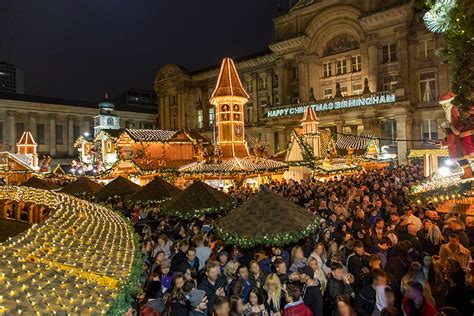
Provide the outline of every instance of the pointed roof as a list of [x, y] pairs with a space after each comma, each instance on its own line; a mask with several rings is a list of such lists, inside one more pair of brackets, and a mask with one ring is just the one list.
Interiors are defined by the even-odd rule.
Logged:
[[249, 95], [245, 90], [241, 82], [233, 61], [231, 58], [224, 58], [221, 67], [218, 79], [214, 91], [211, 96], [211, 100], [218, 97], [226, 97], [230, 96], [239, 97], [246, 99], [249, 99]]
[[121, 176], [119, 176], [104, 187], [99, 191], [98, 191], [96, 195], [101, 200], [105, 200], [110, 197], [115, 196], [123, 196], [132, 194], [138, 191], [141, 187], [133, 182]]
[[318, 118], [314, 109], [312, 106], [308, 106], [305, 111], [303, 116], [302, 123], [319, 122], [319, 118]]
[[61, 188], [61, 187], [51, 182], [35, 177], [32, 177], [25, 182], [20, 185], [20, 186], [24, 186], [32, 188], [47, 190], [57, 190]]
[[183, 191], [178, 188], [164, 180], [160, 177], [155, 177], [152, 181], [147, 184], [138, 191], [130, 196], [130, 200], [135, 201], [158, 203], [169, 199], [177, 195]]
[[65, 186], [61, 191], [63, 193], [69, 194], [71, 195], [82, 194], [84, 193], [93, 194], [101, 190], [103, 187], [101, 184], [97, 183], [90, 179], [86, 177], [81, 177], [79, 178], [73, 182]]
[[319, 218], [300, 206], [287, 199], [273, 193], [265, 191], [261, 191], [251, 197], [241, 205], [219, 220], [217, 232], [228, 244], [234, 244], [245, 248], [252, 247], [258, 244], [273, 245], [282, 245], [297, 241], [313, 233], [319, 227]]
[[163, 206], [162, 212], [166, 215], [172, 216], [181, 219], [185, 219], [196, 218], [209, 213], [216, 213], [229, 208], [236, 202], [234, 198], [229, 195], [210, 186], [200, 181], [195, 181], [183, 191]]
[[34, 139], [30, 131], [24, 131], [17, 145], [37, 145], [37, 144]]

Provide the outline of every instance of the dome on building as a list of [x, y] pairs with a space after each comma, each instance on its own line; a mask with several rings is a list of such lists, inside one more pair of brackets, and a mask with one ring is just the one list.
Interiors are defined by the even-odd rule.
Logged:
[[108, 95], [108, 94], [105, 95], [105, 99], [98, 103], [100, 109], [110, 110], [114, 110], [115, 106], [110, 100], [109, 101]]

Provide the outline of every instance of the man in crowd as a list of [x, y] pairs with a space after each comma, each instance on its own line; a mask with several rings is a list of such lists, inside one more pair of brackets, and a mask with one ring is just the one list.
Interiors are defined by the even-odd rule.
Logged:
[[372, 270], [372, 283], [365, 286], [362, 289], [357, 295], [355, 299], [354, 306], [355, 310], [359, 316], [371, 316], [375, 306], [376, 300], [376, 288], [379, 286], [383, 286], [387, 285], [387, 280], [386, 273], [381, 270]]
[[349, 301], [354, 295], [354, 291], [351, 285], [354, 281], [352, 276], [345, 273], [344, 267], [341, 263], [333, 262], [331, 265], [331, 275], [328, 281], [324, 295], [324, 311], [325, 315], [331, 315], [332, 311], [336, 308], [336, 298], [339, 296], [344, 296]]
[[205, 265], [205, 276], [199, 285], [198, 289], [205, 291], [208, 302], [207, 306], [210, 311], [213, 307], [216, 296], [225, 296], [224, 287], [221, 281], [220, 276], [219, 266], [216, 262], [212, 261], [208, 261]]
[[303, 283], [303, 288], [301, 292], [301, 297], [304, 303], [310, 310], [313, 316], [323, 316], [323, 298], [319, 287], [314, 279], [314, 272], [309, 266], [305, 266], [298, 269], [300, 276], [300, 282]]

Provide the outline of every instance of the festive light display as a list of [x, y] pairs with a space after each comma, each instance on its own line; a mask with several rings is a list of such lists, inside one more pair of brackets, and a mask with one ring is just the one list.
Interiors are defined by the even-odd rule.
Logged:
[[458, 174], [450, 177], [442, 178], [435, 178], [412, 188], [410, 194], [411, 198], [419, 203], [432, 202], [436, 203], [451, 200], [474, 196], [474, 179], [460, 179]]
[[53, 211], [43, 224], [35, 224], [27, 231], [0, 245], [1, 252], [0, 263], [0, 280], [3, 285], [0, 289], [0, 314], [100, 314], [118, 315], [125, 312], [131, 302], [130, 294], [135, 291], [141, 267], [141, 260], [133, 229], [125, 218], [107, 208], [64, 194], [25, 187], [7, 187], [0, 187], [0, 200], [22, 201], [46, 206]]

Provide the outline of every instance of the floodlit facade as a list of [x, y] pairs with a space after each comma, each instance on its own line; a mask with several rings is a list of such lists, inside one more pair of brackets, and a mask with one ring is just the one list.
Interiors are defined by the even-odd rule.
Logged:
[[[269, 143], [268, 154], [274, 154], [286, 149], [293, 129], [299, 125], [306, 107], [312, 106], [320, 120], [319, 129], [329, 129], [336, 138], [346, 135], [374, 135], [380, 138], [380, 145], [390, 152], [398, 153], [399, 162], [405, 162], [408, 149], [430, 147], [429, 140], [439, 139], [443, 137], [440, 126], [444, 119], [443, 113], [437, 102], [438, 95], [450, 89], [449, 74], [447, 66], [435, 56], [434, 51], [444, 45], [443, 38], [427, 31], [421, 18], [422, 12], [416, 12], [409, 3], [398, 1], [318, 1], [300, 0], [287, 12], [274, 19], [275, 41], [265, 51], [246, 58], [236, 59], [236, 66], [250, 99], [244, 107], [245, 140], [258, 139]], [[209, 102], [219, 73], [218, 65], [195, 71], [188, 71], [179, 65], [169, 64], [160, 69], [156, 75], [154, 87], [158, 97], [160, 128], [198, 130], [211, 139], [216, 136], [216, 107]]]

